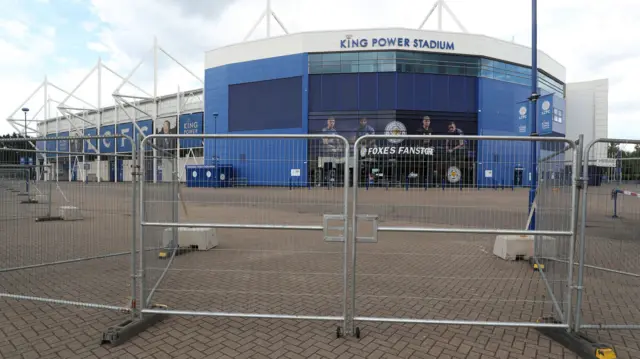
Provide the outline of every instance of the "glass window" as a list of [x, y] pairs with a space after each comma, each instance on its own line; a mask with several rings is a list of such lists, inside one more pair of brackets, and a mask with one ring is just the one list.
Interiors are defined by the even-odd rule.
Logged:
[[377, 67], [376, 64], [362, 64], [362, 62], [359, 66], [359, 72], [375, 72], [377, 71]]
[[309, 62], [321, 62], [322, 60], [322, 54], [309, 54], [308, 59], [309, 57]]
[[342, 53], [340, 56], [341, 61], [357, 61], [359, 56], [360, 55], [356, 52], [349, 52], [345, 53]]
[[376, 60], [377, 58], [377, 52], [372, 51], [369, 51], [365, 52], [360, 52], [359, 55], [359, 59], [360, 61], [365, 60]]
[[396, 52], [394, 51], [381, 51], [383, 52], [378, 52], [378, 59], [395, 59], [396, 57]]
[[322, 61], [325, 62], [339, 62], [340, 60], [341, 54], [339, 53], [326, 53], [322, 55]]
[[386, 62], [384, 63], [379, 63], [378, 66], [378, 71], [381, 72], [395, 72], [396, 70], [396, 66], [395, 62]]
[[[428, 73], [484, 77], [517, 84], [530, 85], [530, 68], [523, 66], [485, 58], [444, 54], [425, 53], [412, 51], [353, 51], [341, 53], [309, 54], [309, 73], [335, 73], [378, 72]], [[565, 85], [539, 70], [539, 88], [547, 92], [556, 93], [564, 97], [565, 93]]]

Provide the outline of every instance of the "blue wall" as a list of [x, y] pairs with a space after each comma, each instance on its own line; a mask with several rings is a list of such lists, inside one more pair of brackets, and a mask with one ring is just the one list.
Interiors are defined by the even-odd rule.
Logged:
[[[514, 110], [516, 103], [526, 100], [530, 95], [530, 87], [486, 78], [477, 78], [478, 84], [478, 135], [511, 136], [516, 136], [516, 114]], [[478, 146], [477, 169], [476, 173], [478, 186], [511, 186], [514, 182], [514, 170], [518, 167], [524, 168], [523, 179], [523, 185], [527, 186], [530, 184], [529, 175], [531, 168], [530, 164], [531, 148], [530, 142], [520, 141], [479, 141]], [[492, 171], [492, 177], [486, 177], [486, 170]]]
[[456, 112], [475, 113], [477, 108], [477, 82], [475, 77], [428, 74], [400, 73], [384, 73], [325, 74], [309, 76], [309, 112], [339, 111], [410, 110], [444, 112]]
[[[308, 54], [292, 55], [233, 64], [207, 69], [205, 73], [205, 103], [204, 126], [205, 133], [210, 134], [216, 133], [221, 134], [305, 134], [308, 130]], [[307, 173], [307, 145], [305, 140], [250, 140], [236, 139], [232, 140], [216, 139], [207, 139], [204, 144], [205, 164], [213, 164], [216, 156], [219, 163], [234, 165], [236, 177], [247, 178], [249, 185], [289, 185], [291, 169], [300, 169], [303, 174]], [[302, 104], [297, 127], [229, 132], [229, 85], [296, 77], [301, 77], [301, 91], [300, 100]], [[246, 106], [252, 106], [252, 98], [246, 98]], [[214, 121], [213, 113], [218, 113], [217, 121]], [[261, 121], [259, 117], [254, 121]]]

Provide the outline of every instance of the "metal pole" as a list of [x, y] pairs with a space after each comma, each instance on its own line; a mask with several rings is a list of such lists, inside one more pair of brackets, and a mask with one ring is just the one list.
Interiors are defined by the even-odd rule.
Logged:
[[[539, 96], [537, 92], [537, 84], [538, 80], [537, 75], [537, 0], [532, 0], [532, 54], [531, 77], [531, 95], [530, 99], [531, 127], [531, 136], [537, 136], [537, 100]], [[537, 141], [532, 141], [531, 146], [531, 180], [529, 196], [529, 208], [530, 214], [535, 199], [537, 188], [537, 149], [538, 145]], [[535, 209], [533, 209], [532, 217], [529, 226], [528, 230], [535, 230], [536, 226], [536, 220]]]
[[137, 178], [137, 174], [140, 170], [136, 166], [138, 162], [136, 150], [136, 144], [134, 140], [130, 140], [132, 147], [132, 173], [133, 171], [132, 180], [132, 225], [131, 250], [132, 248], [131, 257], [131, 272], [132, 276], [131, 281], [131, 294], [132, 320], [138, 316], [137, 307], [137, 267], [136, 259], [137, 251], [136, 235], [137, 229], [136, 207], [137, 205], [137, 185], [138, 187]]
[[[29, 109], [25, 107], [25, 108], [22, 109], [24, 113], [24, 124], [25, 122], [24, 132], [25, 144], [24, 142], [25, 149], [26, 151], [27, 146], [27, 114], [29, 110]], [[28, 167], [28, 171], [26, 181], [26, 185], [25, 189], [27, 196], [27, 200], [30, 200], [29, 183], [31, 175], [31, 167]], [[27, 156], [30, 154], [26, 152], [24, 154], [24, 158], [25, 164], [28, 164]]]
[[571, 205], [572, 210], [571, 224], [572, 236], [570, 237], [569, 250], [569, 264], [567, 276], [567, 296], [565, 314], [566, 318], [566, 322], [569, 331], [572, 331], [572, 306], [573, 274], [575, 243], [577, 238], [579, 215], [578, 215], [580, 199], [579, 201], [578, 183], [580, 180], [580, 166], [582, 159], [582, 153], [584, 138], [582, 134], [579, 137], [578, 144], [574, 149], [573, 159], [572, 164], [573, 170], [572, 170], [574, 178], [572, 182]]
[[271, 18], [272, 14], [271, 5], [271, 0], [267, 0], [266, 19], [267, 34], [267, 38], [271, 37], [270, 36], [271, 30], [270, 32], [271, 26]]

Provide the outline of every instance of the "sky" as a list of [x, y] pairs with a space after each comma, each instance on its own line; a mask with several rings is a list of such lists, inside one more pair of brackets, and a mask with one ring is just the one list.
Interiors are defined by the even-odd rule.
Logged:
[[[14, 132], [5, 120], [10, 116], [21, 119], [20, 107], [45, 79], [69, 93], [96, 67], [99, 57], [103, 66], [126, 77], [141, 60], [143, 64], [130, 80], [149, 93], [153, 92], [152, 58], [150, 51], [155, 37], [161, 47], [194, 73], [200, 80], [162, 54], [159, 59], [158, 95], [202, 87], [201, 80], [204, 76], [204, 52], [214, 48], [242, 41], [266, 7], [266, 0], [0, 0], [0, 99], [0, 134]], [[633, 83], [640, 83], [640, 0], [538, 0], [538, 47], [567, 67], [567, 83], [609, 78], [609, 137], [639, 139], [640, 135], [640, 106]], [[417, 28], [433, 5], [433, 0], [272, 0], [272, 8], [290, 33], [306, 31], [391, 27]], [[530, 46], [531, 0], [447, 0], [449, 6], [469, 32], [486, 35]], [[74, 92], [79, 98], [66, 101], [72, 108], [114, 104], [111, 95], [121, 80], [104, 68], [99, 92], [97, 70]], [[57, 103], [66, 99], [66, 94], [49, 86], [46, 95], [41, 88], [26, 105], [31, 109], [29, 118], [43, 119], [45, 98], [49, 99], [47, 108], [51, 117], [58, 115]], [[445, 31], [460, 31], [445, 11], [443, 23]], [[267, 34], [264, 20], [249, 39], [259, 39]], [[437, 21], [434, 15], [424, 29], [437, 29]], [[272, 21], [272, 35], [284, 34], [276, 23]], [[123, 87], [122, 94], [141, 94], [137, 89]]]

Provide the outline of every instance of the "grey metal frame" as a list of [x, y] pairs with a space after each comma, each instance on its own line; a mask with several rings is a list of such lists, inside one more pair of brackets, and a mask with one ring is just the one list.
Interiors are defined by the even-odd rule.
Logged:
[[[573, 256], [570, 256], [570, 262], [567, 275], [567, 301], [566, 316], [562, 318], [563, 323], [506, 322], [473, 321], [463, 320], [446, 320], [402, 318], [387, 318], [356, 316], [356, 267], [357, 243], [375, 241], [376, 234], [372, 237], [360, 241], [357, 232], [357, 221], [363, 214], [357, 213], [358, 197], [358, 178], [354, 174], [353, 186], [352, 231], [351, 236], [352, 240], [351, 255], [352, 272], [351, 285], [351, 325], [347, 328], [350, 333], [355, 332], [355, 321], [372, 322], [383, 322], [423, 324], [470, 325], [492, 326], [566, 328], [570, 331], [572, 327], [571, 316], [571, 294], [573, 285]], [[571, 237], [569, 253], [573, 253], [576, 236], [577, 221], [578, 177], [572, 182], [571, 207], [572, 213], [570, 231], [520, 230], [457, 228], [419, 227], [378, 226], [376, 231], [389, 232], [449, 233], [465, 234], [528, 235], [538, 236], [542, 235]], [[432, 141], [452, 139], [459, 140], [477, 140], [522, 141], [535, 142], [542, 141], [566, 143], [570, 149], [574, 149], [572, 165], [574, 177], [577, 176], [578, 160], [579, 156], [575, 142], [564, 138], [552, 137], [487, 136], [454, 136], [438, 135], [429, 137]], [[357, 155], [359, 143], [371, 139], [424, 139], [424, 136], [412, 135], [366, 135], [357, 139], [353, 146], [353, 153]], [[353, 173], [358, 174], [359, 160], [354, 160]], [[553, 297], [547, 278], [543, 276], [548, 291]], [[554, 308], [559, 311], [559, 306], [554, 299]], [[378, 222], [373, 219], [375, 231]], [[375, 216], [364, 215], [368, 219]]]
[[581, 180], [583, 184], [581, 198], [582, 196], [581, 211], [582, 219], [580, 225], [580, 238], [578, 266], [578, 271], [576, 287], [577, 291], [576, 301], [574, 331], [578, 332], [581, 329], [601, 329], [610, 330], [633, 329], [635, 330], [640, 329], [640, 324], [624, 324], [620, 325], [616, 324], [582, 324], [582, 319], [581, 312], [583, 300], [584, 288], [584, 267], [588, 268], [635, 277], [639, 277], [640, 275], [638, 274], [614, 270], [597, 266], [589, 265], [585, 265], [586, 249], [586, 239], [587, 209], [587, 194], [589, 174], [588, 170], [589, 166], [590, 156], [591, 149], [598, 143], [605, 143], [609, 144], [616, 143], [627, 143], [640, 145], [640, 140], [620, 139], [598, 138], [587, 144], [583, 151], [582, 174]]
[[[259, 224], [202, 223], [169, 223], [147, 222], [144, 210], [144, 191], [145, 181], [139, 181], [140, 200], [139, 204], [140, 216], [140, 267], [138, 276], [139, 280], [142, 307], [140, 313], [196, 316], [258, 318], [334, 321], [342, 322], [346, 331], [348, 318], [347, 307], [348, 279], [348, 223], [347, 218], [349, 206], [348, 208], [349, 171], [345, 171], [344, 180], [343, 216], [323, 216], [322, 224], [314, 225]], [[144, 227], [181, 228], [223, 228], [281, 230], [296, 230], [319, 231], [323, 233], [325, 241], [336, 242], [336, 238], [326, 236], [328, 220], [340, 220], [344, 222], [342, 227], [344, 236], [343, 243], [343, 316], [309, 316], [263, 313], [242, 313], [174, 310], [147, 308], [151, 297], [146, 298], [144, 290], [145, 286], [144, 247]], [[305, 140], [331, 138], [342, 142], [344, 147], [344, 162], [348, 163], [350, 146], [347, 139], [338, 135], [293, 134], [289, 135], [277, 134], [248, 134], [244, 135], [224, 134], [174, 135], [154, 134], [144, 138], [141, 143], [141, 148], [145, 148], [153, 140], [157, 138], [194, 139], [294, 139]], [[144, 171], [145, 151], [140, 151], [138, 166]]]
[[[73, 259], [48, 263], [4, 269], [0, 269], [0, 272], [12, 271], [85, 261], [131, 254], [131, 303], [130, 307], [108, 305], [31, 296], [20, 295], [4, 293], [0, 293], [0, 298], [7, 298], [36, 301], [66, 305], [79, 306], [88, 308], [112, 310], [131, 313], [132, 318], [136, 317], [137, 286], [136, 265], [137, 242], [136, 239], [137, 217], [136, 210], [137, 184], [136, 176], [134, 176], [131, 184], [133, 196], [132, 201], [132, 236], [131, 251], [91, 257]], [[135, 143], [131, 137], [120, 134], [107, 136], [85, 136], [63, 137], [37, 137], [25, 139], [19, 138], [3, 139], [2, 142], [25, 142], [51, 141], [88, 140], [119, 139], [127, 139], [132, 145], [132, 157], [135, 161], [137, 154]], [[25, 153], [68, 155], [86, 155], [86, 152], [69, 152], [38, 150], [19, 149], [14, 151]], [[51, 178], [45, 181], [49, 183], [49, 193], [48, 208], [49, 216], [51, 216], [51, 204], [52, 184], [57, 181]], [[114, 154], [94, 153], [90, 154], [100, 156], [115, 156]], [[29, 166], [38, 167], [43, 167], [51, 169], [52, 165], [34, 165]]]

